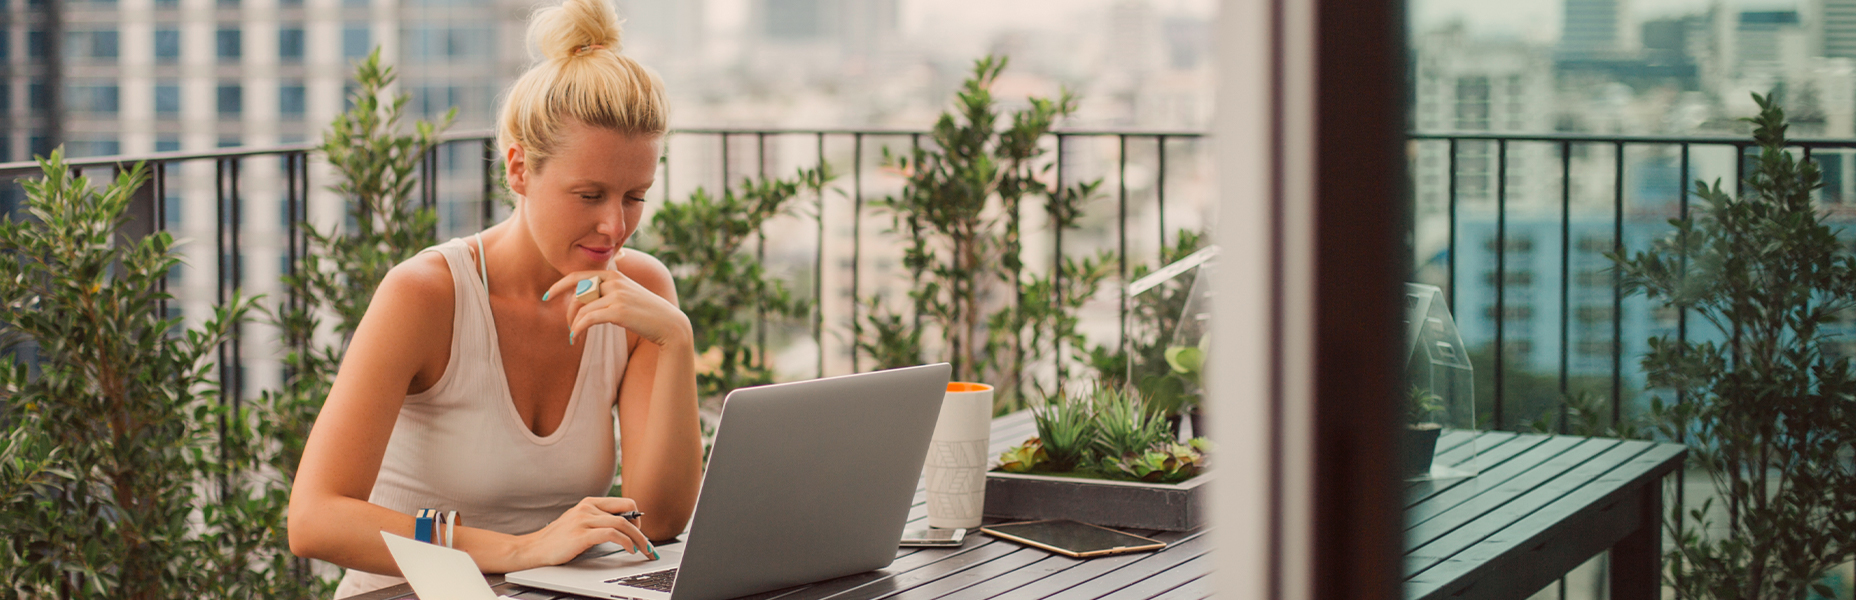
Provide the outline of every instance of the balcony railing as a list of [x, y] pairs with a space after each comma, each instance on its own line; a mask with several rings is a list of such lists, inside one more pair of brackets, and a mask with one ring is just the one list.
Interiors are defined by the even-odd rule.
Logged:
[[[814, 344], [812, 375], [857, 371], [869, 365], [848, 336], [861, 315], [857, 297], [902, 283], [890, 269], [896, 244], [882, 244], [882, 220], [866, 204], [900, 188], [901, 178], [879, 165], [883, 145], [895, 151], [932, 141], [924, 131], [847, 129], [688, 129], [669, 135], [656, 184], [663, 202], [683, 198], [700, 186], [725, 193], [744, 178], [789, 175], [794, 169], [828, 163], [843, 176], [810, 207], [815, 218], [769, 223], [755, 248], [773, 271], [809, 283], [815, 304], [806, 343]], [[168, 230], [181, 238], [211, 238], [212, 248], [182, 247], [192, 260], [168, 279], [177, 306], [163, 308], [170, 314], [205, 314], [206, 300], [223, 304], [236, 289], [249, 294], [276, 291], [267, 302], [300, 303], [270, 277], [268, 256], [276, 255], [276, 275], [293, 273], [309, 243], [299, 223], [334, 224], [345, 215], [341, 199], [320, 187], [334, 180], [309, 143], [271, 147], [71, 159], [69, 169], [92, 173], [139, 161], [148, 162], [153, 178], [135, 198], [128, 236]], [[1172, 235], [1170, 227], [1200, 228], [1211, 191], [1202, 134], [1193, 131], [1061, 131], [1050, 135], [1053, 187], [1102, 177], [1105, 196], [1089, 206], [1088, 214], [1113, 214], [1107, 221], [1091, 221], [1082, 239], [1065, 240], [1060, 230], [1043, 239], [1027, 234], [1025, 246], [1050, 258], [1026, 273], [1054, 267], [1066, 253], [1112, 248], [1131, 261], [1153, 263]], [[495, 174], [501, 165], [488, 132], [451, 134], [421, 162], [417, 201], [439, 213], [439, 240], [487, 228], [508, 214], [498, 199]], [[277, 384], [277, 342], [268, 325], [251, 321], [220, 349], [221, 380], [235, 404]], [[38, 176], [36, 163], [0, 163], [0, 207], [10, 211], [21, 201], [15, 179]], [[769, 329], [763, 322], [755, 342], [766, 357]], [[1125, 326], [1129, 307], [1122, 301], [1116, 314]], [[1097, 232], [1112, 227], [1112, 241]], [[795, 242], [809, 232], [810, 244]], [[1124, 281], [1130, 265], [1120, 266]]]
[[[1668, 332], [1686, 340], [1691, 334], [1687, 316], [1653, 308], [1640, 298], [1627, 298], [1603, 254], [1639, 251], [1668, 230], [1665, 220], [1689, 214], [1688, 186], [1697, 179], [1741, 182], [1751, 161], [1749, 138], [1453, 133], [1411, 133], [1418, 279], [1432, 279], [1444, 287], [1469, 345], [1488, 347], [1478, 375], [1493, 381], [1486, 426], [1518, 430], [1538, 414], [1514, 403], [1515, 382], [1543, 376], [1553, 380], [1556, 397], [1584, 390], [1601, 392], [1613, 419], [1629, 416], [1641, 376], [1627, 357], [1639, 355], [1648, 336]], [[883, 145], [898, 150], [925, 142], [923, 131], [856, 129], [689, 129], [670, 136], [657, 184], [662, 201], [674, 201], [701, 186], [725, 192], [747, 176], [770, 176], [829, 161], [842, 173], [833, 198], [817, 198], [807, 260], [794, 260], [789, 243], [771, 263], [798, 268], [816, 300], [809, 333], [814, 375], [863, 369], [865, 362], [845, 335], [863, 314], [855, 298], [898, 282], [880, 280], [883, 231], [866, 204], [899, 188], [900, 179], [877, 164]], [[212, 238], [211, 254], [193, 247], [191, 266], [178, 273], [175, 314], [207, 299], [222, 303], [235, 290], [272, 285], [248, 254], [276, 253], [278, 274], [291, 273], [308, 244], [297, 224], [313, 217], [324, 223], [340, 215], [339, 199], [318, 187], [330, 179], [308, 144], [69, 160], [73, 171], [92, 171], [147, 160], [154, 178], [133, 203], [129, 235], [172, 229], [180, 237]], [[1049, 255], [1045, 270], [1070, 253], [1112, 248], [1133, 263], [1154, 261], [1175, 227], [1197, 227], [1210, 194], [1201, 133], [1150, 131], [1066, 131], [1051, 135], [1055, 184], [1103, 177], [1105, 197], [1090, 209], [1115, 216], [1076, 240], [1055, 231], [1040, 242]], [[486, 227], [506, 215], [496, 199], [495, 155], [487, 132], [451, 134], [423, 162], [417, 201], [440, 212], [440, 239]], [[1856, 217], [1856, 140], [1800, 139], [1792, 144], [1825, 169], [1827, 186], [1819, 201], [1837, 217]], [[222, 350], [225, 382], [236, 400], [265, 387], [247, 384], [247, 362], [273, 363], [264, 349], [249, 358], [239, 335]], [[0, 202], [9, 210], [18, 203], [17, 178], [37, 175], [36, 163], [0, 164]], [[780, 222], [774, 238], [790, 238], [794, 223]], [[186, 207], [210, 211], [212, 221], [188, 217]], [[847, 229], [843, 245], [830, 239], [833, 226]], [[1112, 314], [1125, 324], [1128, 306], [1121, 302]], [[1105, 327], [1095, 332], [1111, 338], [1122, 333]], [[766, 327], [756, 341], [766, 351]]]
[[[1633, 413], [1630, 394], [1643, 389], [1641, 374], [1626, 358], [1642, 355], [1650, 335], [1715, 336], [1713, 331], [1691, 331], [1687, 315], [1654, 307], [1642, 298], [1625, 298], [1621, 277], [1602, 254], [1645, 251], [1651, 241], [1672, 231], [1667, 220], [1688, 217], [1694, 180], [1721, 181], [1738, 195], [1758, 149], [1748, 137], [1674, 137], [1561, 134], [1413, 133], [1410, 138], [1416, 219], [1415, 239], [1419, 277], [1435, 280], [1445, 288], [1468, 345], [1486, 345], [1494, 359], [1475, 366], [1478, 377], [1493, 377], [1491, 428], [1520, 429], [1532, 415], [1518, 413], [1511, 396], [1512, 378], [1526, 379], [1544, 372], [1556, 376], [1558, 397], [1578, 392], [1573, 379], [1608, 379], [1603, 391], [1613, 424]], [[1819, 191], [1819, 204], [1839, 221], [1856, 215], [1856, 189], [1851, 188], [1856, 139], [1792, 139], [1803, 160], [1816, 160], [1825, 172], [1826, 189]], [[1565, 403], [1559, 403], [1558, 423], [1563, 433], [1568, 422]], [[1554, 350], [1542, 360], [1540, 349]], [[1608, 324], [1608, 335], [1595, 335]]]

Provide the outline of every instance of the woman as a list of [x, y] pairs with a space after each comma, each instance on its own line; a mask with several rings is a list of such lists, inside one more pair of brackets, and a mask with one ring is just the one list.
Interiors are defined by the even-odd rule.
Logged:
[[[338, 598], [402, 582], [379, 531], [413, 537], [416, 513], [425, 507], [459, 514], [454, 541], [484, 572], [497, 573], [563, 563], [600, 541], [652, 556], [650, 542], [679, 535], [693, 509], [700, 480], [701, 456], [691, 326], [678, 307], [669, 270], [651, 256], [621, 247], [639, 224], [666, 128], [666, 107], [660, 79], [619, 52], [619, 27], [611, 0], [569, 0], [536, 13], [527, 33], [544, 58], [513, 84], [498, 121], [510, 189], [520, 198], [511, 218], [476, 235], [440, 244], [396, 267], [385, 277], [356, 332], [305, 450], [290, 502], [289, 535], [293, 553], [348, 567]], [[627, 497], [606, 497], [614, 469], [614, 408]], [[617, 516], [635, 509], [644, 517]]]

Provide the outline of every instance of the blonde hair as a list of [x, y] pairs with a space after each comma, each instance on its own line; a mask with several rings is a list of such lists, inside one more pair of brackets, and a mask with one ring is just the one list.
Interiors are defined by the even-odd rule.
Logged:
[[655, 73], [620, 53], [621, 25], [611, 0], [565, 0], [561, 5], [541, 8], [532, 15], [527, 35], [531, 51], [539, 61], [518, 79], [508, 91], [499, 119], [496, 141], [505, 152], [513, 145], [521, 145], [530, 168], [537, 169], [559, 149], [561, 132], [569, 120], [630, 134], [658, 135], [666, 132], [668, 112], [662, 81]]

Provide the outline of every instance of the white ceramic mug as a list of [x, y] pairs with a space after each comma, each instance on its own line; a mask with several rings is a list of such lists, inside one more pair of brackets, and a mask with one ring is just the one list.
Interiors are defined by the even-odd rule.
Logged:
[[932, 440], [925, 471], [929, 527], [940, 528], [978, 528], [982, 518], [994, 391], [991, 385], [973, 383], [949, 382]]

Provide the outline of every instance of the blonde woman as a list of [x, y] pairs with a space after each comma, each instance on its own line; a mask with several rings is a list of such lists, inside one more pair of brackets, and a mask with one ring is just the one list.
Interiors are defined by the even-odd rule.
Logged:
[[[338, 598], [403, 582], [378, 532], [415, 536], [415, 514], [426, 508], [460, 515], [450, 544], [469, 553], [484, 573], [497, 573], [563, 563], [594, 544], [609, 541], [651, 556], [651, 542], [679, 535], [692, 513], [700, 480], [701, 458], [691, 325], [677, 306], [673, 280], [662, 262], [622, 246], [640, 224], [645, 194], [652, 185], [667, 118], [662, 84], [654, 74], [621, 54], [619, 24], [610, 0], [569, 0], [535, 13], [527, 35], [543, 58], [512, 86], [499, 118], [498, 135], [510, 189], [520, 198], [511, 217], [481, 233], [435, 246], [393, 269], [385, 278], [357, 330], [310, 438], [292, 491], [288, 533], [293, 553], [348, 567]], [[615, 464], [615, 433], [623, 449], [626, 497], [606, 497]]]

